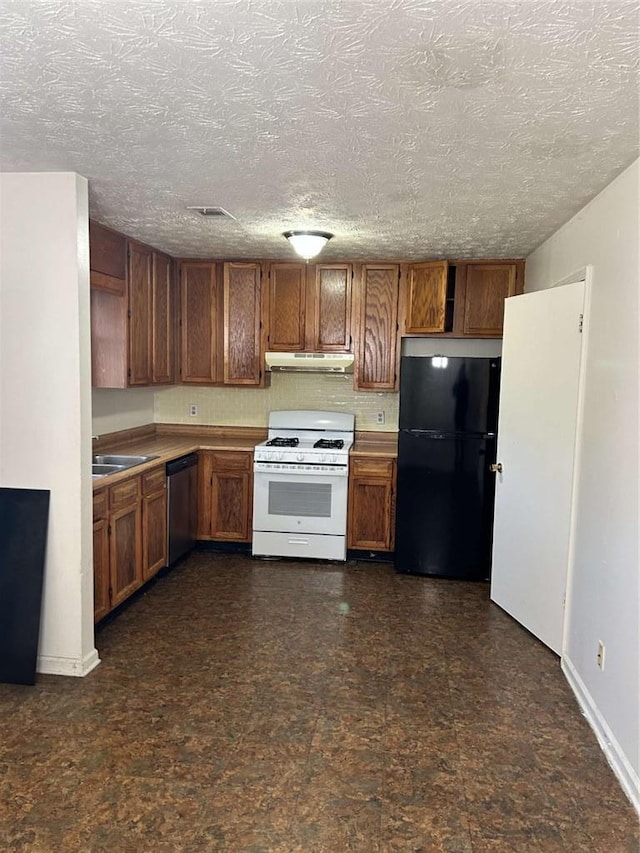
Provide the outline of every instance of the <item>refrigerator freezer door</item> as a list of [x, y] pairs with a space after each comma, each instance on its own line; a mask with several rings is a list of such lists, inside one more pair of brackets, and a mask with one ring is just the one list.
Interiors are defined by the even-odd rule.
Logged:
[[497, 414], [499, 391], [500, 359], [451, 357], [416, 357], [406, 356], [401, 359], [399, 428], [410, 430], [415, 429], [454, 433], [495, 433], [497, 429]]
[[490, 576], [493, 510], [495, 479], [488, 468], [495, 460], [495, 440], [470, 437], [435, 436], [401, 430], [399, 437], [395, 565], [397, 572], [472, 580], [488, 580]]

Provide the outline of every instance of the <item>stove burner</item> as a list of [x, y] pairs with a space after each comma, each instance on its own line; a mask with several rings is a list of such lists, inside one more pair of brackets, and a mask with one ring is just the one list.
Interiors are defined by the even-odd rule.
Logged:
[[276, 437], [272, 439], [267, 441], [266, 444], [268, 446], [285, 447], [296, 447], [299, 443], [299, 439], [296, 437], [285, 438], [281, 437]]
[[314, 444], [314, 448], [329, 449], [342, 449], [344, 445], [344, 441], [341, 439], [320, 439]]

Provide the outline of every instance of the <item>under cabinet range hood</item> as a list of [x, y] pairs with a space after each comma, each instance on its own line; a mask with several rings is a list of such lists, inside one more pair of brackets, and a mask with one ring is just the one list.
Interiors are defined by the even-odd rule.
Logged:
[[353, 373], [354, 356], [350, 353], [312, 353], [290, 352], [266, 352], [265, 356], [266, 370], [274, 372], [337, 373], [341, 374]]

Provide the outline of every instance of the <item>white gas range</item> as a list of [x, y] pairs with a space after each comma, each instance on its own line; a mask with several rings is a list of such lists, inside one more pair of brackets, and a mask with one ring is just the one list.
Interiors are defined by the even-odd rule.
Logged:
[[257, 556], [279, 556], [346, 560], [346, 538], [349, 450], [353, 442], [355, 415], [333, 412], [287, 410], [272, 412], [269, 417], [268, 439], [254, 448], [253, 554]]

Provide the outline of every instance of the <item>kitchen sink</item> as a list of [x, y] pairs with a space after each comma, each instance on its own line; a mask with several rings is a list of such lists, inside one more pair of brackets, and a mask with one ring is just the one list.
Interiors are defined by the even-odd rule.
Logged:
[[109, 474], [113, 474], [125, 469], [127, 466], [122, 465], [108, 464], [99, 464], [93, 463], [92, 468], [92, 476], [105, 476]]
[[100, 477], [119, 472], [158, 458], [157, 456], [149, 455], [123, 455], [93, 455], [92, 460], [92, 475], [95, 477]]
[[93, 465], [112, 465], [127, 468], [136, 466], [152, 460], [158, 458], [157, 456], [145, 455], [93, 455], [92, 459]]

